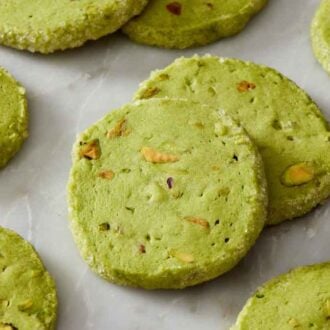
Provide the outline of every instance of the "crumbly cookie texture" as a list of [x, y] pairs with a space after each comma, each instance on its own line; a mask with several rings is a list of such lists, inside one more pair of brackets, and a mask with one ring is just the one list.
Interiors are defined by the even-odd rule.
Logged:
[[316, 57], [326, 71], [330, 74], [330, 0], [323, 0], [320, 6], [317, 11], [312, 23], [311, 32], [312, 44], [314, 53]]
[[269, 214], [267, 224], [273, 225], [305, 214], [330, 196], [330, 132], [328, 124], [317, 106], [303, 90], [290, 80], [271, 68], [235, 59], [220, 58], [208, 55], [203, 57], [195, 56], [191, 58], [180, 58], [166, 68], [152, 73], [149, 79], [142, 83], [134, 99], [146, 99], [170, 97], [181, 97], [219, 107], [223, 109], [244, 127], [257, 145], [264, 161], [269, 190]]
[[254, 295], [248, 300], [245, 306], [239, 315], [236, 325], [232, 327], [232, 330], [282, 330], [305, 329], [320, 329], [325, 330], [330, 328], [330, 263], [302, 267], [295, 269], [288, 273], [277, 277], [271, 280], [258, 289]]
[[0, 67], [0, 146], [0, 168], [4, 167], [8, 162], [20, 149], [23, 143], [28, 138], [28, 117], [26, 93], [24, 88], [4, 69]]
[[132, 17], [140, 13], [147, 3], [147, 0], [81, 0], [77, 1], [67, 0], [32, 0], [28, 1], [24, 0], [9, 0], [0, 2], [0, 43], [4, 45], [33, 52], [50, 53], [57, 51], [80, 46], [89, 40], [95, 40], [117, 30]]
[[31, 330], [51, 330], [55, 329], [57, 306], [56, 288], [53, 280], [44, 267], [37, 254], [31, 245], [17, 234], [10, 230], [0, 227], [0, 328], [2, 330], [14, 330], [18, 329]]
[[115, 283], [149, 289], [164, 288], [185, 288], [214, 278], [233, 268], [252, 246], [263, 228], [267, 211], [267, 201], [266, 182], [261, 157], [244, 130], [232, 121], [230, 117], [217, 109], [182, 100], [156, 99], [135, 102], [111, 113], [79, 135], [73, 149], [73, 163], [68, 188], [69, 208], [73, 235], [82, 256], [96, 273]]
[[123, 31], [133, 40], [140, 43], [162, 47], [183, 49], [189, 47], [205, 45], [215, 41], [221, 38], [231, 36], [238, 33], [243, 29], [253, 16], [259, 12], [266, 4], [268, 0], [238, 0], [234, 1], [230, 0], [221, 1], [187, 0], [172, 1], [166, 0], [151, 0], [142, 14], [134, 18], [123, 27]]

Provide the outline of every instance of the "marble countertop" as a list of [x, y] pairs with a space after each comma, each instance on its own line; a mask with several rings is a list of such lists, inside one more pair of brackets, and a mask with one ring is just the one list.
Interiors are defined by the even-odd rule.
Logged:
[[90, 43], [79, 49], [47, 56], [36, 55], [0, 47], [0, 65], [8, 69], [27, 89], [31, 119], [29, 139], [22, 150], [0, 174], [0, 224], [13, 229], [33, 243], [57, 283], [59, 300], [58, 330], [112, 329], [117, 330], [171, 330], [228, 329], [251, 293], [264, 281], [295, 266], [330, 260], [330, 203], [326, 203], [301, 219], [265, 230], [256, 245], [240, 265], [228, 274], [213, 281], [194, 288], [180, 291], [156, 291], [150, 292], [111, 285], [93, 274], [81, 259], [72, 239], [68, 224], [66, 197], [66, 185], [71, 162], [71, 150], [75, 135], [101, 117], [110, 110], [129, 102], [140, 81], [147, 78], [151, 70], [164, 67], [177, 57], [208, 53], [221, 56], [242, 58], [274, 67], [295, 81], [308, 92], [330, 119], [330, 78], [321, 68], [314, 58], [310, 47], [309, 27], [319, 0], [270, 0], [269, 6], [249, 24], [246, 30], [239, 35], [202, 48], [183, 51], [168, 50], [146, 47], [132, 43], [125, 37], [118, 34]]

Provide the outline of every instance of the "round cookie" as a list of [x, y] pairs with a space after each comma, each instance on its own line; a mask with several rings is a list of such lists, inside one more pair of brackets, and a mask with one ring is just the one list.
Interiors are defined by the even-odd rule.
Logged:
[[55, 328], [57, 305], [56, 291], [54, 281], [44, 267], [33, 247], [26, 241], [14, 232], [0, 226], [0, 330], [28, 329], [39, 330], [51, 330]]
[[171, 97], [181, 97], [216, 106], [224, 110], [235, 119], [241, 123], [258, 147], [264, 162], [269, 191], [269, 209], [268, 224], [273, 225], [303, 215], [330, 196], [330, 133], [328, 124], [315, 104], [306, 93], [291, 81], [273, 69], [263, 66], [234, 59], [227, 59], [210, 56], [201, 57], [195, 56], [191, 58], [181, 58], [163, 70], [152, 73], [150, 79], [141, 84], [139, 91], [135, 94], [135, 99]]
[[304, 329], [314, 329], [323, 330], [330, 329], [330, 263], [302, 267], [295, 269], [288, 273], [275, 278], [263, 285], [248, 301], [239, 315], [236, 325], [232, 327], [232, 330], [281, 330]]
[[142, 14], [134, 18], [123, 27], [123, 31], [133, 40], [140, 43], [169, 48], [175, 48], [182, 49], [195, 46], [205, 45], [215, 41], [221, 38], [231, 36], [240, 32], [252, 17], [262, 9], [266, 4], [268, 0], [224, 0], [220, 1], [212, 0], [207, 1], [201, 0], [181, 0], [177, 1], [165, 0], [151, 0], [145, 10]]
[[24, 141], [28, 136], [28, 123], [27, 102], [24, 88], [6, 71], [0, 67], [0, 146], [0, 168], [4, 167], [7, 163], [18, 151], [21, 147]]
[[326, 71], [330, 74], [330, 0], [323, 0], [313, 20], [312, 24], [311, 33], [313, 50], [316, 57]]
[[116, 111], [112, 112], [80, 135], [73, 149], [73, 162], [68, 189], [71, 226], [75, 240], [83, 257], [94, 271], [108, 280], [118, 284], [152, 289], [161, 288], [184, 288], [212, 279], [231, 269], [247, 252], [254, 243], [264, 225], [267, 199], [262, 161], [254, 146], [242, 128], [238, 126], [226, 115], [217, 109], [186, 101], [161, 99], [142, 101], [127, 105]]
[[148, 0], [81, 0], [77, 1], [67, 0], [28, 0], [7, 0], [5, 1], [0, 1], [0, 43], [4, 45], [20, 49], [25, 49], [32, 52], [49, 53], [59, 50], [63, 50], [80, 46], [89, 40], [94, 40], [113, 32], [118, 29], [132, 17], [140, 13], [146, 4]]

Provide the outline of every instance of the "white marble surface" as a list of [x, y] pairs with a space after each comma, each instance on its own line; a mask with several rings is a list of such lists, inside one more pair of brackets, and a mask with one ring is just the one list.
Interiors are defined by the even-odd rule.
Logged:
[[264, 281], [295, 266], [322, 261], [330, 260], [330, 202], [303, 218], [271, 229], [266, 229], [255, 247], [237, 268], [223, 277], [198, 287], [181, 291], [157, 291], [153, 292], [119, 287], [105, 282], [92, 273], [82, 261], [74, 244], [68, 227], [66, 197], [66, 184], [70, 167], [70, 151], [76, 134], [101, 117], [108, 111], [129, 101], [139, 82], [148, 77], [150, 70], [163, 67], [179, 56], [208, 53], [251, 60], [277, 68], [307, 90], [330, 119], [330, 79], [317, 63], [311, 52], [309, 37], [309, 25], [319, 0], [270, 0], [269, 6], [238, 36], [198, 49], [183, 51], [174, 51], [145, 47], [132, 43], [120, 34], [88, 44], [80, 49], [48, 56], [35, 55], [0, 47], [0, 64], [12, 72], [27, 88], [31, 118], [30, 129], [31, 135], [23, 149], [5, 170], [0, 171], [0, 224], [15, 230], [34, 244], [57, 283], [59, 299], [58, 329], [63, 330], [111, 329], [116, 330], [172, 330], [227, 329], [233, 322], [248, 296]]

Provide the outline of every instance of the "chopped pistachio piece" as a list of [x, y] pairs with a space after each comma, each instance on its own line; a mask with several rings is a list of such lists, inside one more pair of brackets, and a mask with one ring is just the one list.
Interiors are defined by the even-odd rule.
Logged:
[[167, 154], [159, 152], [151, 148], [147, 147], [143, 147], [141, 150], [141, 152], [147, 162], [156, 163], [167, 163], [176, 162], [180, 159], [176, 156], [171, 154]]
[[93, 141], [85, 143], [82, 143], [80, 150], [80, 156], [81, 158], [85, 158], [91, 160], [96, 160], [100, 158], [101, 152], [100, 146], [98, 140], [93, 140]]
[[175, 251], [174, 250], [173, 255], [174, 257], [181, 261], [185, 263], [191, 263], [195, 260], [194, 259], [193, 255], [189, 254], [190, 253], [186, 253]]
[[112, 180], [114, 176], [114, 172], [110, 170], [108, 170], [100, 172], [98, 176], [101, 178], [109, 180]]
[[141, 99], [147, 99], [151, 98], [156, 95], [160, 92], [160, 89], [157, 87], [150, 87], [145, 90], [141, 96]]
[[30, 299], [28, 299], [22, 302], [22, 303], [18, 305], [19, 310], [21, 311], [25, 311], [30, 309], [33, 305], [33, 301]]
[[307, 163], [303, 162], [291, 166], [286, 169], [282, 176], [281, 180], [284, 185], [289, 187], [293, 186], [297, 186], [305, 184], [313, 180], [315, 175], [313, 167]]
[[252, 90], [256, 88], [256, 85], [254, 83], [246, 81], [241, 81], [241, 82], [237, 84], [237, 90], [242, 93], [245, 92]]
[[117, 122], [114, 128], [109, 131], [108, 130], [107, 137], [111, 139], [114, 138], [128, 135], [129, 134], [129, 130], [127, 128], [127, 120], [123, 118]]
[[206, 220], [196, 217], [186, 216], [188, 217], [184, 217], [184, 220], [193, 224], [199, 225], [207, 229], [209, 229], [209, 224]]

